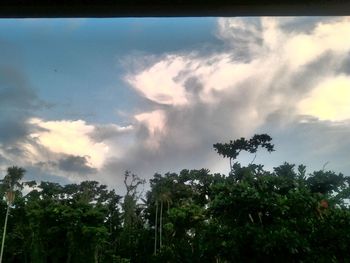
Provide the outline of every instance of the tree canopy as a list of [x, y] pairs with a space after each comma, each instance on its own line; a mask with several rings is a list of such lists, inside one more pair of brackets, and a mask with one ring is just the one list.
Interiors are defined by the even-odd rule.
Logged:
[[[350, 178], [324, 169], [308, 173], [304, 165], [297, 166], [286, 162], [271, 170], [266, 170], [262, 164], [251, 163], [245, 166], [238, 162], [239, 153], [244, 150], [255, 155], [260, 147], [270, 152], [274, 151], [271, 137], [265, 134], [260, 134], [248, 139], [243, 138], [225, 143], [214, 144], [214, 148], [220, 156], [229, 158], [231, 171], [228, 175], [212, 173], [207, 169], [193, 170], [183, 170], [179, 173], [155, 174], [149, 183], [149, 189], [143, 196], [139, 188], [145, 183], [141, 176], [126, 172], [124, 176], [125, 180], [126, 194], [122, 196], [95, 181], [85, 181], [78, 184], [62, 185], [50, 182], [26, 182], [33, 189], [24, 196], [18, 187], [10, 212], [4, 255], [5, 262], [85, 262], [282, 262], [350, 262], [349, 250], [350, 244], [350, 211], [348, 202], [350, 195]], [[1, 182], [1, 192], [0, 215], [4, 219], [7, 207], [5, 193], [15, 185], [21, 185], [22, 176], [12, 181], [7, 176]]]

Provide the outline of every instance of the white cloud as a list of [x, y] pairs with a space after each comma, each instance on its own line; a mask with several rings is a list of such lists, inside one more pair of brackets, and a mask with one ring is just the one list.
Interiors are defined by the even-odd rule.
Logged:
[[[89, 164], [92, 167], [97, 168], [101, 168], [110, 148], [104, 143], [97, 143], [91, 140], [89, 134], [94, 130], [94, 126], [86, 124], [86, 122], [81, 120], [73, 121], [69, 120], [55, 121], [46, 121], [36, 118], [31, 118], [30, 123], [38, 126], [43, 129], [29, 135], [33, 138], [42, 146], [54, 153], [78, 156], [88, 156]], [[35, 156], [40, 156], [39, 150], [32, 145], [27, 144], [27, 149]]]
[[146, 97], [152, 100], [162, 104], [180, 105], [188, 103], [188, 102], [185, 96], [185, 91], [182, 85], [175, 80], [180, 71], [184, 68], [184, 64], [185, 62], [182, 57], [174, 56], [168, 56], [166, 59], [157, 63], [150, 68], [139, 74], [134, 76], [130, 75], [126, 77], [126, 81], [130, 83], [134, 88]]
[[286, 41], [285, 47], [283, 52], [289, 56], [289, 61], [293, 69], [295, 69], [308, 63], [316, 59], [322, 54], [327, 51], [333, 52], [336, 54], [346, 54], [350, 49], [350, 21], [346, 18], [342, 19], [342, 20], [329, 23], [319, 23], [316, 27], [310, 34], [291, 34], [287, 35], [288, 39]]
[[[260, 22], [257, 18], [233, 18], [229, 19], [225, 18], [218, 18], [218, 24], [217, 37], [222, 40], [233, 48], [240, 52], [244, 52], [244, 50], [251, 52], [255, 52], [261, 48], [262, 34]], [[247, 19], [249, 21], [247, 24]]]
[[[149, 149], [157, 149], [163, 156], [158, 156], [163, 162], [154, 162], [153, 170], [162, 165], [182, 166], [188, 159], [192, 160], [193, 166], [215, 163], [213, 155], [204, 153], [202, 146], [210, 153], [212, 143], [241, 136], [249, 136], [272, 120], [274, 115], [284, 116], [275, 127], [281, 129], [304, 120], [297, 115], [309, 115], [328, 120], [339, 121], [349, 117], [347, 77], [339, 79], [336, 72], [350, 51], [350, 20], [346, 18], [331, 19], [321, 22], [313, 21], [313, 26], [307, 25], [307, 30], [302, 30], [303, 25], [299, 25], [298, 31], [291, 29], [294, 23], [298, 23], [298, 18], [219, 18], [216, 36], [225, 43], [221, 51], [210, 52], [206, 55], [194, 52], [165, 54], [157, 59], [148, 60], [139, 58], [146, 63], [127, 75], [126, 81], [144, 97], [154, 102], [153, 111], [147, 111], [136, 116], [136, 120], [148, 128], [148, 135], [137, 139], [145, 143]], [[134, 146], [132, 152], [137, 160], [147, 160], [147, 168], [155, 157], [153, 151], [147, 152], [144, 147], [138, 150]], [[315, 105], [326, 104], [322, 113]]]
[[[118, 177], [127, 169], [149, 176], [155, 172], [185, 168], [196, 168], [207, 167], [222, 171], [227, 169], [227, 163], [215, 154], [211, 148], [214, 143], [243, 136], [248, 137], [262, 127], [262, 132], [270, 132], [268, 124], [276, 119], [285, 126], [298, 125], [299, 138], [295, 137], [292, 146], [287, 138], [286, 148], [295, 147], [294, 153], [298, 153], [298, 143], [303, 144], [316, 135], [318, 127], [331, 127], [327, 121], [319, 126], [315, 124], [311, 135], [301, 132], [304, 126], [311, 127], [309, 122], [302, 124], [302, 119], [296, 115], [311, 115], [321, 120], [344, 121], [350, 118], [350, 77], [336, 72], [350, 51], [350, 20], [343, 18], [321, 22], [305, 30], [285, 30], [286, 23], [290, 27], [299, 18], [270, 18], [222, 18], [218, 20], [217, 37], [223, 41], [222, 49], [210, 52], [206, 55], [201, 52], [183, 52], [144, 57], [137, 56], [135, 68], [124, 77], [128, 84], [148, 101], [146, 108], [139, 107], [126, 114], [132, 124], [124, 127], [113, 124], [100, 125], [89, 124], [83, 120], [66, 120], [48, 121], [41, 119], [31, 119], [31, 124], [40, 128], [30, 132], [30, 140], [23, 141], [22, 146], [31, 162], [43, 162], [43, 169], [49, 169], [50, 161], [59, 164], [59, 160], [66, 160], [65, 167], [70, 165], [84, 166], [86, 155], [87, 164], [102, 174], [103, 180], [111, 184], [119, 184], [122, 179]], [[314, 150], [323, 154], [317, 147], [328, 134], [324, 133], [311, 144]], [[329, 60], [320, 70], [316, 69], [325, 54], [329, 54]], [[7, 158], [6, 151], [0, 148], [0, 154]], [[331, 146], [337, 147], [337, 139]], [[283, 133], [274, 132], [280, 137]], [[274, 114], [280, 114], [279, 120]], [[284, 130], [276, 124], [277, 129]], [[305, 152], [304, 159], [308, 158]]]
[[152, 149], [155, 149], [159, 147], [159, 142], [161, 138], [162, 134], [166, 133], [166, 117], [164, 111], [160, 110], [138, 114], [134, 116], [137, 121], [141, 124], [145, 125], [147, 128], [149, 133], [146, 141], [146, 145]]
[[[338, 56], [340, 64], [350, 50], [350, 20], [346, 18], [317, 24], [311, 32], [284, 32], [281, 27], [285, 22], [291, 23], [291, 18], [263, 18], [259, 19], [245, 18], [219, 18], [218, 23], [218, 36], [224, 41], [229, 42], [232, 46], [227, 50], [208, 56], [199, 56], [194, 53], [182, 54], [173, 54], [164, 56], [157, 62], [145, 69], [133, 75], [129, 74], [127, 78], [128, 82], [145, 97], [155, 102], [176, 107], [181, 107], [192, 104], [190, 92], [186, 87], [186, 82], [191, 78], [196, 78], [202, 87], [197, 93], [198, 97], [205, 103], [220, 103], [220, 97], [214, 95], [229, 91], [233, 96], [235, 90], [237, 97], [248, 86], [255, 82], [254, 93], [250, 98], [244, 98], [251, 106], [246, 113], [256, 120], [275, 110], [285, 106], [285, 102], [290, 99], [284, 92], [294, 88], [291, 84], [295, 75], [303, 70], [305, 66], [318, 59], [327, 52], [332, 52], [333, 56]], [[269, 100], [268, 108], [259, 109], [259, 101], [262, 95], [269, 91], [276, 84], [276, 80], [280, 83], [280, 87], [274, 91]], [[241, 61], [237, 55], [239, 51], [237, 45], [246, 45], [252, 56], [249, 61]], [[333, 74], [333, 69], [329, 68], [329, 74]], [[305, 87], [304, 89], [311, 89], [316, 87]], [[282, 68], [286, 68], [284, 72], [280, 72]]]
[[300, 102], [298, 106], [301, 114], [310, 115], [316, 117], [321, 120], [342, 121], [350, 119], [350, 76], [340, 75], [339, 76], [331, 77], [326, 78], [320, 81], [319, 85], [312, 90], [311, 94]]

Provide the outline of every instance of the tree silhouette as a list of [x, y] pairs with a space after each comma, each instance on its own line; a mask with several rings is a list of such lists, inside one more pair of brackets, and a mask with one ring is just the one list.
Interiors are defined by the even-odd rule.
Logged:
[[217, 143], [213, 145], [213, 146], [217, 153], [225, 158], [229, 158], [230, 162], [230, 169], [232, 172], [234, 163], [233, 162], [238, 156], [241, 151], [246, 151], [250, 153], [256, 153], [259, 147], [264, 148], [269, 152], [274, 151], [274, 145], [270, 143], [272, 139], [269, 135], [265, 134], [255, 134], [251, 139], [247, 140], [243, 137], [239, 139], [232, 141], [232, 140], [228, 143]]

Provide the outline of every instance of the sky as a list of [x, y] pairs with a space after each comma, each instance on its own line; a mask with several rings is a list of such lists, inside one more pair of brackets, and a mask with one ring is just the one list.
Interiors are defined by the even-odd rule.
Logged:
[[[350, 127], [350, 17], [251, 17], [209, 18], [136, 18], [62, 19], [0, 19], [0, 177], [5, 175], [7, 167], [14, 165], [26, 168], [25, 180], [50, 181], [64, 184], [90, 180], [95, 180], [118, 190], [122, 190], [124, 172], [128, 170], [147, 180], [157, 173], [178, 172], [184, 169], [207, 168], [212, 172], [229, 173], [229, 162], [215, 153], [213, 144], [265, 132], [272, 137], [276, 151], [271, 154], [259, 151], [254, 163], [263, 163], [268, 170], [283, 163], [306, 164], [308, 172], [322, 169], [326, 163], [327, 169], [349, 175]], [[255, 157], [244, 153], [238, 160], [245, 165]]]

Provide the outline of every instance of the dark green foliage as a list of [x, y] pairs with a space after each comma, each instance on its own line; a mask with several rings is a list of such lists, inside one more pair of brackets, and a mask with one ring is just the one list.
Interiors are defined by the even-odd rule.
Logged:
[[22, 179], [25, 172], [26, 171], [22, 168], [14, 166], [7, 168], [7, 173], [3, 179], [0, 181], [2, 182], [1, 187], [2, 191], [13, 191], [17, 189], [15, 188], [21, 189], [23, 188], [20, 182], [21, 178]]
[[254, 135], [250, 140], [246, 140], [246, 139], [242, 137], [242, 138], [232, 141], [228, 143], [218, 143], [214, 144], [214, 148], [217, 152], [218, 154], [228, 158], [236, 159], [240, 152], [242, 151], [246, 151], [250, 153], [256, 153], [258, 149], [258, 147], [266, 148], [267, 151], [270, 152], [274, 151], [274, 145], [270, 143], [272, 139], [269, 135], [265, 134], [261, 134], [257, 135]]
[[[24, 197], [17, 197], [10, 215], [9, 226], [4, 258], [8, 262], [114, 262], [110, 259], [116, 255], [115, 244], [121, 228], [120, 212], [118, 208], [120, 197], [113, 191], [108, 191], [106, 187], [95, 182], [87, 181], [77, 185], [73, 184], [64, 186], [44, 181]], [[30, 186], [36, 186], [32, 182]]]
[[[121, 263], [134, 262], [276, 262], [350, 262], [349, 250], [350, 244], [350, 210], [347, 202], [350, 196], [349, 178], [331, 171], [320, 170], [307, 175], [305, 166], [284, 163], [270, 171], [264, 170], [264, 165], [252, 164], [244, 166], [234, 161], [229, 175], [210, 174], [209, 170], [183, 170], [179, 173], [156, 174], [150, 181], [150, 188], [143, 199], [138, 188], [145, 183], [139, 177], [128, 172], [125, 173], [126, 194], [123, 198], [96, 182], [90, 181], [62, 186], [55, 183], [43, 182], [38, 185], [34, 182], [24, 183], [34, 188], [24, 197], [18, 189], [10, 214], [4, 259], [8, 262], [72, 262], [117, 262]], [[214, 146], [219, 154], [234, 160], [242, 150], [255, 154], [259, 147], [265, 148], [270, 152], [274, 150], [269, 135], [255, 135], [251, 140], [242, 139], [225, 144], [218, 144]], [[7, 205], [3, 199], [0, 203], [0, 217], [4, 218]], [[8, 188], [9, 182], [3, 179], [1, 196]]]
[[[229, 158], [231, 171], [235, 168], [232, 167], [236, 164], [231, 162], [236, 159], [241, 151], [246, 151], [250, 153], [256, 153], [259, 147], [264, 148], [270, 153], [274, 151], [274, 145], [270, 143], [272, 139], [269, 135], [265, 134], [255, 134], [251, 139], [247, 140], [243, 137], [239, 139], [232, 141], [232, 140], [228, 143], [217, 143], [213, 145], [214, 148], [218, 154], [226, 158]], [[255, 156], [253, 160], [254, 162]]]

